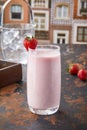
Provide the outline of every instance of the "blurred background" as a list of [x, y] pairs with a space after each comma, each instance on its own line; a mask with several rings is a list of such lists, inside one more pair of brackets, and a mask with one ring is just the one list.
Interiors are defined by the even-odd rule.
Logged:
[[[36, 23], [35, 32], [35, 36], [39, 41], [40, 44], [44, 43], [45, 44], [49, 43], [60, 44], [87, 44], [87, 0], [30, 0], [28, 1], [32, 9], [33, 13], [34, 21]], [[4, 17], [3, 24], [10, 23], [30, 23], [31, 21], [30, 15], [30, 11], [25, 1], [27, 1], [28, 0], [11, 0], [6, 7], [4, 11]], [[0, 10], [5, 2], [7, 1], [5, 0], [0, 0]], [[0, 14], [0, 21], [1, 19], [1, 12]]]

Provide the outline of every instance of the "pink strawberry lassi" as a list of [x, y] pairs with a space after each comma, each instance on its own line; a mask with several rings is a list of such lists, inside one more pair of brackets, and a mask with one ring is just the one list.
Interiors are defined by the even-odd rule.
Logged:
[[[61, 65], [60, 52], [60, 48], [58, 46], [52, 45], [39, 45], [41, 46], [37, 47], [35, 51], [31, 52], [29, 52], [28, 60], [27, 73], [27, 98], [29, 107], [31, 112], [42, 115], [49, 115], [54, 113], [58, 110], [60, 103], [61, 85]], [[41, 48], [39, 47], [42, 46]]]

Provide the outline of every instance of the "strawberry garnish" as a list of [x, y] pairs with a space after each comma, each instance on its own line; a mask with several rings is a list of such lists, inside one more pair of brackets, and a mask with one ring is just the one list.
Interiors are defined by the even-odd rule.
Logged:
[[23, 43], [25, 48], [26, 48], [27, 52], [29, 47], [28, 46], [29, 43], [27, 39], [24, 39]]
[[24, 46], [28, 52], [29, 48], [31, 49], [35, 49], [37, 45], [37, 43], [38, 43], [36, 38], [33, 37], [31, 38], [27, 36], [24, 40], [23, 42]]
[[73, 64], [69, 65], [69, 73], [73, 75], [77, 75], [77, 74], [79, 70], [79, 64]]
[[37, 40], [34, 38], [32, 38], [29, 43], [29, 48], [31, 49], [35, 49], [37, 45]]

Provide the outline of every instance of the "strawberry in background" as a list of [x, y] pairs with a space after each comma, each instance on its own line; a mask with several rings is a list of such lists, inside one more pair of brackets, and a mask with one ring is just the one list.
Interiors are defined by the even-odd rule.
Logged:
[[78, 74], [78, 78], [84, 81], [87, 80], [87, 70], [86, 69], [83, 69], [79, 70]]
[[72, 75], [77, 75], [77, 74], [79, 70], [80, 69], [79, 64], [75, 63], [76, 64], [70, 64], [69, 67], [69, 73]]
[[74, 64], [70, 64], [68, 70], [68, 72], [72, 75], [77, 75], [80, 80], [85, 81], [87, 80], [87, 70], [80, 66], [82, 65], [75, 63]]

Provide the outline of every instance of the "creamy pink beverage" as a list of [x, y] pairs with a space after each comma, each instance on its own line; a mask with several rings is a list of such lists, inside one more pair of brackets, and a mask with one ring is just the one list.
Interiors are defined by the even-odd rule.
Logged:
[[42, 46], [42, 48], [38, 47], [35, 51], [29, 52], [28, 60], [27, 73], [27, 94], [28, 104], [31, 112], [36, 113], [42, 115], [49, 115], [54, 113], [58, 110], [60, 103], [61, 79], [61, 67], [60, 52], [60, 48], [56, 46], [50, 45], [46, 46]]

